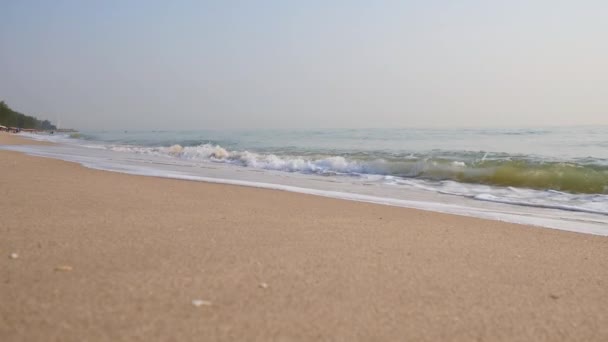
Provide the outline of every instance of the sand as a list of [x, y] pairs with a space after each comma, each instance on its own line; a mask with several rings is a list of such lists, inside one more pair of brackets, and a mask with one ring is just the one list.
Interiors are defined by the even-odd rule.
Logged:
[[[608, 341], [608, 238], [437, 213], [331, 199], [279, 191], [136, 176], [93, 170], [68, 162], [29, 156], [0, 150], [0, 341], [190, 341], [439, 341], [558, 341], [563, 340]], [[13, 136], [0, 132], [0, 144], [23, 142]]]

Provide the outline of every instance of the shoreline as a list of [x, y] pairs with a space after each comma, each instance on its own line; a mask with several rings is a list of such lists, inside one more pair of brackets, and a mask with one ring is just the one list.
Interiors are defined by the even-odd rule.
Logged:
[[[345, 188], [346, 183], [337, 187], [320, 187], [310, 182], [298, 180], [297, 172], [290, 181], [277, 181], [270, 176], [242, 177], [241, 173], [248, 170], [234, 169], [228, 164], [218, 164], [225, 169], [217, 168], [217, 172], [193, 172], [196, 168], [178, 168], [166, 169], [154, 167], [150, 168], [140, 162], [133, 164], [120, 155], [98, 155], [91, 161], [89, 155], [78, 152], [57, 153], [25, 148], [21, 149], [17, 146], [11, 150], [39, 157], [44, 157], [76, 163], [88, 168], [134, 175], [240, 186], [297, 193], [357, 202], [369, 203], [477, 218], [524, 225], [544, 229], [554, 229], [601, 236], [608, 236], [608, 220], [603, 212], [588, 211], [584, 208], [575, 210], [563, 205], [546, 205], [535, 203], [522, 204], [490, 200], [479, 200], [456, 194], [447, 193], [447, 197], [442, 197], [442, 192], [426, 192], [414, 189], [407, 190], [407, 196], [385, 187], [380, 193], [371, 191], [363, 187]], [[27, 136], [14, 136], [19, 144], [28, 145], [27, 141], [33, 141], [38, 145], [71, 146]], [[160, 159], [155, 161], [162, 165], [165, 161]], [[211, 166], [204, 169], [213, 169], [217, 166]], [[249, 172], [260, 172], [252, 168]]]
[[608, 338], [608, 239], [603, 237], [419, 210], [247, 187], [139, 176], [90, 169], [74, 163], [30, 156], [1, 150], [0, 207], [5, 215], [0, 222], [1, 277], [0, 290], [0, 340], [135, 340], [164, 339], [187, 340], [308, 340], [315, 339], [342, 340], [604, 340]]

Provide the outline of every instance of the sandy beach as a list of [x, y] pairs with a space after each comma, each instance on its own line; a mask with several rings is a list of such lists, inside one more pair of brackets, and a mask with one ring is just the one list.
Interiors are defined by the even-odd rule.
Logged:
[[[0, 340], [5, 341], [312, 341], [608, 341], [608, 238], [409, 209], [345, 201], [271, 190], [128, 175], [88, 169], [73, 163], [24, 155], [16, 152], [0, 151]], [[0, 145], [33, 142], [0, 132]]]

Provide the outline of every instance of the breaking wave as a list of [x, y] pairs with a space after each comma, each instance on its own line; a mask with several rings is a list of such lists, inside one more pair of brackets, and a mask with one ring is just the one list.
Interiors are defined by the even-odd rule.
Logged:
[[329, 175], [378, 175], [439, 181], [449, 180], [464, 183], [481, 184], [498, 186], [563, 191], [571, 193], [604, 194], [608, 193], [608, 167], [604, 165], [545, 161], [526, 159], [516, 159], [511, 156], [489, 159], [484, 156], [476, 159], [458, 160], [451, 158], [427, 156], [376, 156], [372, 154], [360, 155], [285, 155], [244, 151], [230, 151], [218, 145], [206, 144], [195, 146], [183, 146], [177, 144], [167, 147], [149, 147], [117, 145], [106, 147], [114, 151], [129, 152], [186, 159], [194, 161], [228, 163], [241, 166], [261, 169]]

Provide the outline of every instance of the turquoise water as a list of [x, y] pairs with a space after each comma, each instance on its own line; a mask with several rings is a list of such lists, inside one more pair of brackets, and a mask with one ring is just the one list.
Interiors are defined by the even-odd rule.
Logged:
[[83, 138], [107, 143], [126, 144], [142, 146], [170, 146], [176, 144], [184, 146], [196, 146], [204, 144], [216, 144], [228, 149], [261, 152], [284, 153], [355, 154], [360, 153], [396, 156], [414, 154], [477, 152], [488, 152], [500, 154], [529, 155], [572, 161], [591, 157], [606, 163], [608, 159], [608, 126], [603, 127], [588, 127], [537, 129], [360, 129], [225, 131], [200, 130], [196, 131], [120, 131], [82, 132]]
[[119, 151], [129, 151], [142, 154], [166, 155], [172, 157], [231, 163], [247, 167], [305, 173], [355, 175], [377, 175], [440, 181], [449, 180], [464, 183], [594, 194], [608, 193], [608, 127], [578, 127], [574, 128], [512, 129], [475, 129], [445, 130], [431, 129], [283, 130], [229, 131], [155, 131], [83, 132], [75, 137]]

